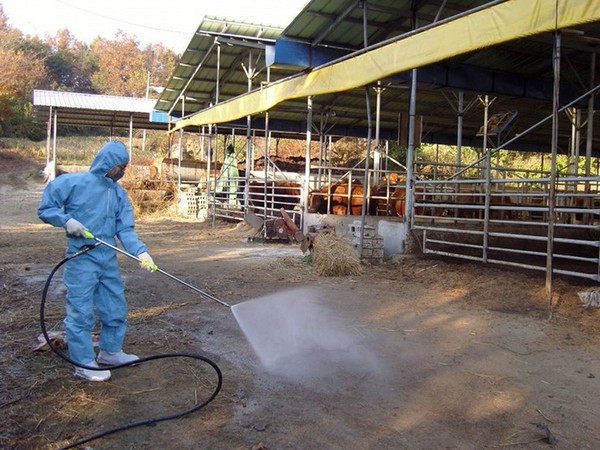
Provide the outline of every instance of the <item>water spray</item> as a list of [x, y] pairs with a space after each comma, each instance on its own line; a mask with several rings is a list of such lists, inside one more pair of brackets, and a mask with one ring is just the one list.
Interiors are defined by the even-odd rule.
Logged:
[[[334, 325], [336, 320], [317, 304], [317, 291], [309, 289], [300, 289], [290, 290], [240, 302], [233, 306], [163, 270], [152, 264], [94, 236], [86, 229], [83, 234], [86, 238], [95, 240], [95, 245], [104, 245], [138, 262], [144, 267], [153, 272], [159, 272], [178, 283], [196, 292], [204, 297], [230, 309], [237, 323], [264, 367], [270, 371], [279, 373], [286, 368], [294, 367], [294, 372], [303, 373], [307, 353], [316, 357], [321, 353], [326, 353], [328, 358], [334, 358], [333, 354], [348, 356], [349, 350], [355, 346], [355, 339]], [[357, 362], [353, 355], [349, 355], [352, 362]]]
[[[297, 381], [304, 379], [315, 379], [319, 376], [333, 374], [336, 370], [364, 368], [365, 354], [371, 353], [361, 350], [355, 336], [348, 333], [343, 326], [337, 325], [334, 317], [318, 304], [316, 291], [309, 289], [299, 289], [277, 293], [268, 296], [245, 301], [231, 305], [159, 268], [148, 260], [144, 260], [94, 236], [90, 231], [84, 229], [83, 236], [95, 242], [81, 248], [79, 252], [68, 256], [56, 266], [48, 278], [42, 298], [41, 313], [41, 324], [44, 335], [52, 350], [71, 364], [78, 365], [55, 347], [48, 336], [44, 322], [44, 306], [50, 281], [55, 273], [62, 264], [102, 244], [136, 261], [152, 272], [159, 272], [174, 281], [194, 291], [203, 297], [230, 309], [237, 323], [264, 367], [270, 372], [288, 377]], [[222, 375], [217, 365], [203, 356], [183, 353], [145, 357], [133, 362], [107, 368], [112, 369], [141, 363], [145, 361], [170, 357], [185, 357], [199, 359], [210, 365], [217, 374], [217, 385], [213, 393], [206, 401], [184, 412], [125, 425], [111, 430], [107, 430], [74, 443], [64, 448], [70, 448], [117, 431], [182, 416], [202, 408], [212, 401], [220, 390], [222, 383]]]

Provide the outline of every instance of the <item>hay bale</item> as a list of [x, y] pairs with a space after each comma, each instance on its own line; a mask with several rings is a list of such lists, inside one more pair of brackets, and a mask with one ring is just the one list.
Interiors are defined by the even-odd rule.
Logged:
[[357, 275], [362, 272], [362, 267], [360, 261], [351, 241], [348, 236], [338, 234], [334, 232], [323, 233], [318, 235], [314, 243], [313, 258], [313, 266], [317, 274], [325, 276], [334, 276]]

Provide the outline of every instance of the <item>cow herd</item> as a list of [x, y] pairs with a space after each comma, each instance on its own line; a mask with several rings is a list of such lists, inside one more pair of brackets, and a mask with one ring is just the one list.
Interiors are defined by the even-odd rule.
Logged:
[[[359, 179], [343, 179], [310, 191], [307, 200], [307, 212], [315, 214], [347, 215], [360, 216], [364, 211], [365, 215], [404, 217], [406, 212], [406, 191], [404, 186], [385, 184], [367, 189]], [[462, 187], [453, 191], [440, 192], [417, 184], [413, 198], [415, 218], [448, 218], [479, 221], [485, 218], [486, 196], [481, 190]], [[271, 215], [278, 215], [281, 208], [290, 211], [301, 210], [303, 187], [302, 183], [291, 181], [265, 181], [252, 180], [248, 187], [248, 201], [251, 208], [255, 213], [261, 213], [266, 210]], [[488, 216], [491, 221], [544, 221], [547, 216], [543, 211], [546, 199], [546, 195], [534, 196], [527, 199], [504, 192], [493, 192], [488, 199], [489, 212]], [[566, 220], [581, 219], [572, 213]]]
[[[365, 203], [365, 215], [375, 215], [404, 216], [406, 195], [405, 189], [400, 187], [395, 188], [387, 186], [369, 188], [366, 197], [365, 188], [360, 180], [353, 179], [349, 181], [342, 181], [311, 191], [308, 198], [308, 213], [314, 213], [340, 215], [361, 215]], [[363, 203], [363, 197], [367, 198]]]
[[[311, 191], [308, 196], [307, 212], [314, 213], [340, 215], [362, 215], [364, 187], [360, 180], [353, 179], [340, 181]], [[296, 209], [301, 203], [302, 185], [296, 182], [288, 181], [250, 181], [248, 188], [248, 198], [249, 204], [256, 212], [265, 210], [278, 211], [282, 208], [289, 211]], [[366, 198], [366, 215], [388, 215], [403, 216], [405, 205], [405, 188], [384, 188], [370, 188]]]
[[[368, 188], [366, 197], [364, 184], [358, 179], [348, 180], [344, 179], [308, 192], [307, 212], [315, 214], [350, 215], [361, 215], [363, 210], [363, 202], [366, 215], [391, 216], [404, 217], [406, 207], [406, 189], [402, 186], [395, 186], [385, 185]], [[290, 211], [300, 207], [301, 201], [302, 185], [296, 182], [286, 181], [250, 181], [248, 191], [249, 205], [256, 211], [264, 211], [265, 207], [271, 211], [278, 211], [282, 208]], [[415, 202], [421, 202], [428, 203], [428, 207], [418, 206], [414, 209], [416, 215], [428, 214], [445, 216], [450, 214], [449, 207], [439, 211], [434, 204], [433, 197], [422, 188], [418, 186], [415, 190]], [[480, 201], [479, 197], [463, 193], [456, 196], [455, 201], [459, 217], [474, 217], [475, 211], [464, 208], [472, 207], [477, 208]]]

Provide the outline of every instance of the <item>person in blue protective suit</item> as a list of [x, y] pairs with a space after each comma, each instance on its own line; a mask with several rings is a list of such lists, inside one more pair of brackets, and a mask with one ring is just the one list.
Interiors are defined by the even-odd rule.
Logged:
[[[134, 216], [132, 207], [126, 192], [117, 182], [123, 176], [129, 160], [129, 155], [124, 143], [112, 140], [100, 149], [87, 172], [63, 174], [46, 186], [37, 212], [41, 220], [54, 226], [66, 228], [67, 237], [67, 255], [75, 253], [85, 245], [94, 244], [95, 240], [87, 239], [82, 234], [86, 229], [96, 237], [116, 246], [115, 236], [128, 253], [135, 255], [143, 262], [142, 267], [151, 270], [155, 267], [144, 243], [140, 241], [134, 229]], [[65, 328], [70, 358], [78, 364], [99, 369], [98, 363], [105, 365], [116, 365], [138, 360], [137, 356], [123, 352], [122, 348], [127, 326], [127, 306], [115, 250], [101, 244], [95, 248], [65, 263], [63, 278], [67, 290]], [[91, 381], [104, 381], [110, 379], [110, 370], [92, 370], [76, 366], [75, 375]], [[93, 350], [92, 333], [96, 323], [94, 308], [101, 325], [98, 356]]]

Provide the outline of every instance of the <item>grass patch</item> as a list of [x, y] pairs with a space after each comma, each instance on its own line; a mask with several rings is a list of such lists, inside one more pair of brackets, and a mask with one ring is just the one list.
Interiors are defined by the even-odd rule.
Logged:
[[[76, 165], [82, 165], [89, 166], [98, 150], [110, 139], [106, 136], [67, 136], [56, 138], [56, 158], [59, 166]], [[162, 141], [166, 139], [164, 131], [155, 136], [149, 130], [145, 144], [141, 136], [132, 139], [132, 164], [146, 162], [153, 157], [165, 155], [168, 145]], [[46, 140], [40, 141], [34, 141], [16, 138], [0, 138], [0, 148], [11, 149], [25, 156], [40, 159], [46, 159], [47, 150], [46, 145]], [[129, 137], [114, 138], [121, 141], [129, 148]], [[53, 150], [48, 149], [51, 156]]]

